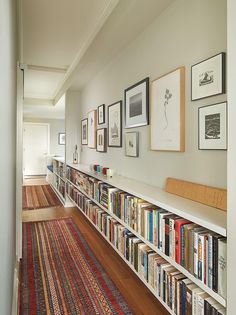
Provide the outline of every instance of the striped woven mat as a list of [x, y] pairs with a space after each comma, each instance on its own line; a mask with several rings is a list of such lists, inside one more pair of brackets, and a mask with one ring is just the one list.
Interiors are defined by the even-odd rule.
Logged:
[[21, 292], [20, 315], [49, 314], [59, 315], [66, 314], [85, 314], [92, 315], [98, 314], [102, 315], [115, 314], [133, 314], [124, 299], [94, 255], [87, 243], [71, 219], [56, 220], [37, 222], [23, 223], [23, 247]]
[[62, 204], [53, 190], [50, 185], [34, 185], [32, 186], [23, 186], [23, 209], [26, 210], [30, 210], [44, 208], [60, 206], [62, 206]]

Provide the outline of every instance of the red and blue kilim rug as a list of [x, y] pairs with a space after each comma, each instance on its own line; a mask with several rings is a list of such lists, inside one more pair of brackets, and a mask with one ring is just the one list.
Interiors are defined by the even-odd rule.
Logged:
[[50, 185], [35, 185], [33, 186], [23, 186], [23, 209], [25, 210], [29, 210], [45, 208], [51, 207], [62, 206], [62, 204], [53, 190]]
[[20, 315], [48, 315], [85, 314], [89, 315], [102, 314], [106, 315], [111, 314], [133, 314], [124, 299], [94, 255], [92, 251], [76, 226], [71, 219], [62, 219], [49, 221], [37, 222], [23, 223], [23, 248], [20, 311]]

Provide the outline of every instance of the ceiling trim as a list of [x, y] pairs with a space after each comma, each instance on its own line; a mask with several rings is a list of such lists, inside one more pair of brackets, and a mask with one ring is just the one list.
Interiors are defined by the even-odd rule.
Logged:
[[71, 82], [78, 66], [82, 58], [94, 39], [106, 21], [109, 16], [112, 12], [120, 0], [107, 0], [107, 4], [100, 16], [97, 20], [92, 31], [91, 31], [89, 35], [83, 44], [81, 49], [78, 52], [75, 58], [68, 69], [64, 77], [64, 78], [57, 87], [53, 97], [54, 101], [54, 105], [58, 101], [68, 88]]
[[24, 100], [23, 104], [26, 105], [31, 105], [29, 106], [37, 105], [35, 106], [39, 105], [42, 106], [40, 105], [50, 106], [54, 106], [55, 104], [53, 99], [48, 99], [32, 98], [24, 98]]
[[62, 68], [50, 67], [46, 66], [34, 65], [29, 65], [28, 63], [27, 68], [29, 70], [44, 71], [49, 72], [66, 73], [68, 68]]

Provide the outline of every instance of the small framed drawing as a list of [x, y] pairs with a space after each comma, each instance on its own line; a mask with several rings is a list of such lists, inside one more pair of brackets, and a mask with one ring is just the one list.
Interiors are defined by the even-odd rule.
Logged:
[[122, 147], [122, 101], [120, 101], [115, 103], [108, 106], [108, 146], [111, 147]]
[[98, 106], [97, 110], [98, 114], [98, 124], [101, 125], [99, 124], [104, 124], [105, 122], [105, 104], [101, 104], [103, 105]]
[[82, 120], [81, 121], [81, 144], [83, 145], [87, 145], [88, 143], [88, 120], [87, 118]]
[[59, 133], [58, 136], [58, 144], [61, 145], [65, 145], [66, 140], [66, 136], [65, 133]]
[[191, 79], [192, 101], [197, 100], [208, 97], [225, 93], [225, 53], [220, 53], [210, 58], [192, 66], [191, 71]]
[[153, 81], [151, 85], [151, 150], [168, 151], [178, 151], [183, 152], [185, 149], [185, 137], [184, 133], [185, 125], [185, 68], [181, 67]]
[[220, 103], [206, 106], [198, 108], [199, 133], [199, 150], [227, 150], [227, 102]]
[[124, 91], [125, 109], [125, 128], [129, 128], [141, 126], [148, 125], [149, 121], [149, 78], [145, 78], [132, 86], [128, 88]]
[[102, 129], [97, 129], [97, 151], [100, 152], [106, 152], [107, 150], [107, 128], [100, 128]]
[[128, 132], [126, 133], [125, 134], [125, 155], [127, 156], [134, 157], [138, 157], [139, 155], [139, 133], [137, 132]]
[[94, 110], [93, 110], [88, 113], [88, 147], [91, 148], [96, 148], [96, 122], [97, 120], [96, 113], [98, 111]]

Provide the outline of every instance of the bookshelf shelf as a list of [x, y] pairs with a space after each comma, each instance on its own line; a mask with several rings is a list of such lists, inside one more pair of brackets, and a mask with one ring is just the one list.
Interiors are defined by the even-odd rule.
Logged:
[[[168, 256], [166, 255], [154, 245], [143, 237], [136, 231], [133, 229], [114, 214], [104, 207], [98, 202], [93, 198], [92, 198], [76, 185], [74, 183], [67, 179], [67, 181], [94, 203], [101, 209], [107, 213], [136, 236], [143, 242], [145, 243], [159, 255], [161, 256], [173, 266], [182, 273], [199, 287], [206, 292], [218, 302], [223, 306], [226, 307], [226, 300], [218, 294], [212, 290], [206, 285], [198, 279], [194, 277], [191, 273]], [[77, 208], [79, 208], [78, 206], [68, 194], [68, 198], [74, 203]], [[92, 224], [94, 223], [88, 218]], [[83, 212], [82, 210], [81, 212], [87, 217]], [[110, 243], [109, 240], [105, 239]], [[136, 273], [135, 269], [134, 270]]]
[[152, 293], [158, 300], [167, 310], [171, 315], [176, 315], [172, 309], [158, 296], [153, 288], [149, 285], [144, 278], [140, 276], [131, 263], [129, 263], [122, 254], [110, 241], [99, 229], [92, 221], [78, 206], [70, 196], [68, 194], [68, 197], [74, 206], [78, 208], [79, 210], [92, 225], [99, 233], [109, 244], [118, 255], [120, 256], [136, 275], [145, 285]]
[[80, 164], [76, 165], [72, 164], [66, 164], [70, 167], [81, 172], [98, 179], [113, 186], [145, 200], [148, 202], [189, 220], [223, 236], [227, 236], [227, 213], [216, 208], [211, 207], [168, 193], [159, 188], [128, 178], [122, 176], [116, 175], [112, 178], [107, 178], [90, 170], [89, 166]]

